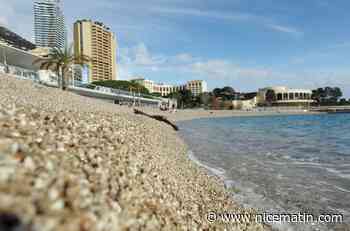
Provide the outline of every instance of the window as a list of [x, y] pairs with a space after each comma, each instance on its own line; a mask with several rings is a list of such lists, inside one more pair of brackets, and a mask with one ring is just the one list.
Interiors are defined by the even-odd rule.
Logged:
[[277, 96], [277, 100], [282, 100], [283, 96], [282, 98], [282, 93], [278, 93]]
[[294, 93], [289, 93], [289, 98], [290, 100], [294, 100]]

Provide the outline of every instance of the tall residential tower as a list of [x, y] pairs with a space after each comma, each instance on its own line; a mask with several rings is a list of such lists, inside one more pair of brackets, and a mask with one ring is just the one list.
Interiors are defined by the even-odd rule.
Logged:
[[60, 48], [64, 48], [66, 44], [67, 36], [67, 32], [64, 18], [61, 5], [60, 0], [34, 0], [34, 26], [35, 42], [37, 46], [42, 47], [48, 47], [52, 48], [55, 47]]
[[87, 78], [87, 82], [99, 81], [108, 80], [117, 80], [116, 63], [116, 53], [117, 45], [115, 36], [110, 30], [110, 29], [103, 24], [99, 22], [95, 22], [90, 20], [80, 20], [74, 23], [74, 50], [75, 54], [80, 54], [88, 56], [91, 60], [88, 64], [89, 68], [88, 69]]

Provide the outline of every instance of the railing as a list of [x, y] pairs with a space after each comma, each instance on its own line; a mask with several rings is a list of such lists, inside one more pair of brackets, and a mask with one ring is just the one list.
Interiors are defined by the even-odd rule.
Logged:
[[262, 111], [271, 112], [278, 111], [282, 112], [289, 111], [295, 111], [308, 110], [311, 108], [307, 106], [273, 106], [271, 107], [256, 107], [255, 110]]
[[0, 73], [11, 75], [16, 77], [17, 78], [22, 79], [26, 79], [31, 80], [37, 82], [39, 82], [39, 78], [36, 72], [18, 67], [9, 65], [5, 65], [1, 63], [0, 64]]
[[[154, 104], [157, 100], [159, 102], [163, 100], [162, 98], [156, 97], [150, 95], [134, 92], [126, 91], [121, 89], [117, 89], [90, 84], [86, 84], [76, 80], [73, 81], [71, 80], [67, 82], [68, 84], [68, 88], [71, 87], [75, 88], [75, 87], [97, 91], [103, 93], [112, 94], [116, 96], [127, 96], [131, 97], [135, 99], [146, 101], [153, 101]], [[49, 80], [41, 81], [37, 73], [17, 67], [8, 65], [5, 66], [4, 64], [0, 63], [0, 73], [8, 74], [15, 77], [19, 79], [24, 79], [29, 80], [53, 87], [57, 87], [59, 86], [58, 82], [58, 78], [50, 76]]]
[[81, 81], [74, 80], [73, 84], [71, 81], [71, 86], [76, 87], [84, 88], [98, 91], [102, 92], [115, 94], [120, 95], [125, 95], [133, 97], [137, 97], [141, 98], [157, 100], [164, 100], [161, 98], [150, 95], [140, 93], [136, 92], [127, 91], [120, 89], [111, 88], [97, 85], [91, 84], [82, 83]]

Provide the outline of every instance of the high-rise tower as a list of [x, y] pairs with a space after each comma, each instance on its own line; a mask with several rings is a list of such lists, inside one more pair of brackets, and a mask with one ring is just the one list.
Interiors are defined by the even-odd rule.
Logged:
[[87, 81], [89, 82], [105, 80], [117, 80], [116, 63], [116, 53], [117, 45], [115, 36], [110, 30], [110, 29], [103, 24], [99, 22], [95, 22], [90, 20], [80, 20], [74, 23], [74, 50], [75, 54], [79, 54], [88, 56], [92, 60], [88, 63], [89, 69], [89, 73], [87, 73]]
[[48, 47], [52, 48], [55, 47], [60, 48], [64, 48], [66, 44], [67, 36], [67, 32], [64, 18], [61, 5], [60, 0], [34, 0], [34, 26], [35, 42], [37, 46], [42, 47]]

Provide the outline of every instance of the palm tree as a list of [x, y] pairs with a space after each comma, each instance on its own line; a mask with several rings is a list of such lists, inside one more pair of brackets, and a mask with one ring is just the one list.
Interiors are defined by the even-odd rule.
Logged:
[[49, 54], [47, 58], [42, 59], [42, 58], [35, 60], [33, 64], [40, 64], [40, 69], [44, 70], [48, 70], [49, 69], [55, 71], [59, 79], [58, 81], [60, 86], [61, 86], [62, 90], [66, 90], [66, 75], [72, 65], [79, 65], [83, 66], [84, 65], [90, 61], [90, 59], [88, 56], [80, 54], [75, 54], [74, 55], [73, 50], [71, 45], [68, 49], [67, 45], [64, 49], [54, 48], [51, 49]]

